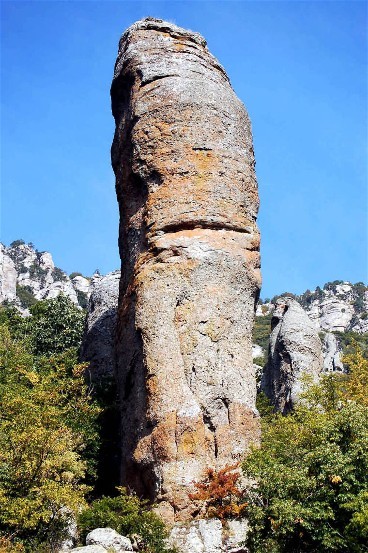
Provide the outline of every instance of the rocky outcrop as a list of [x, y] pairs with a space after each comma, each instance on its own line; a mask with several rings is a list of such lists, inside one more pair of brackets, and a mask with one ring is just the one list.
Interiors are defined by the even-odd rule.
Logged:
[[327, 332], [323, 337], [322, 344], [323, 364], [323, 368], [325, 372], [337, 371], [342, 372], [344, 371], [344, 367], [342, 361], [342, 350], [335, 335], [332, 333]]
[[290, 411], [298, 398], [303, 386], [303, 379], [307, 376], [313, 380], [317, 379], [323, 368], [322, 347], [316, 328], [303, 309], [293, 298], [283, 297], [276, 301], [271, 323], [271, 331], [268, 361], [263, 374], [261, 386], [263, 390], [277, 409], [282, 412]]
[[187, 496], [193, 482], [202, 478], [205, 467], [217, 468], [240, 460], [250, 443], [258, 438], [258, 417], [255, 407], [256, 386], [253, 366], [251, 337], [255, 307], [260, 289], [259, 234], [256, 224], [258, 198], [250, 124], [245, 108], [234, 93], [224, 70], [207, 49], [205, 41], [200, 35], [160, 20], [147, 19], [136, 23], [122, 35], [112, 86], [112, 108], [116, 123], [112, 154], [120, 212], [120, 250], [122, 265], [117, 336], [118, 377], [122, 408], [122, 481], [157, 502], [167, 521], [189, 518], [194, 508]]
[[116, 323], [120, 275], [120, 271], [115, 271], [104, 276], [96, 275], [91, 279], [89, 304], [88, 302], [85, 331], [81, 351], [81, 360], [89, 362], [89, 366], [88, 370], [91, 376], [91, 380], [95, 382], [106, 376], [113, 377], [115, 369], [115, 345]]
[[6, 301], [10, 302], [14, 302], [16, 299], [16, 293], [17, 273], [14, 262], [11, 257], [7, 254], [7, 250], [4, 245], [0, 243], [0, 304]]
[[8, 248], [0, 243], [0, 303], [9, 302], [25, 314], [29, 314], [27, 309], [35, 300], [51, 299], [56, 297], [60, 294], [67, 296], [77, 305], [85, 308], [89, 295], [89, 279], [78, 274], [72, 279], [63, 271], [54, 265], [53, 258], [49, 252], [40, 252], [31, 244], [25, 244], [22, 240], [14, 241]]
[[170, 544], [176, 547], [180, 553], [246, 553], [248, 550], [241, 545], [245, 540], [247, 535], [248, 526], [246, 520], [230, 520], [223, 524], [219, 519], [207, 519], [195, 521], [188, 525], [183, 525], [177, 524], [173, 529], [170, 536]]

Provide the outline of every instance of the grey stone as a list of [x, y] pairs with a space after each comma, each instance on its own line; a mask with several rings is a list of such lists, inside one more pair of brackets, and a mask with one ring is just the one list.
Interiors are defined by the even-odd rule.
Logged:
[[103, 276], [96, 275], [91, 279], [90, 290], [90, 296], [87, 311], [86, 325], [81, 350], [81, 360], [90, 363], [89, 370], [93, 381], [99, 380], [102, 376], [113, 376], [115, 364], [115, 339], [117, 308], [119, 291], [120, 271], [116, 271]]
[[116, 553], [124, 553], [129, 551], [133, 551], [133, 548], [130, 539], [121, 535], [113, 529], [106, 527], [108, 528], [99, 528], [95, 529], [88, 534], [86, 538], [86, 545], [98, 545], [103, 547], [106, 549], [113, 548]]
[[303, 386], [303, 380], [307, 375], [315, 382], [323, 368], [322, 345], [315, 326], [298, 302], [288, 297], [277, 299], [271, 323], [270, 347], [268, 361], [263, 374], [261, 386], [263, 390], [278, 410], [284, 412], [290, 410], [298, 399]]
[[138, 492], [155, 500], [166, 521], [190, 519], [195, 507], [188, 495], [207, 467], [217, 468], [240, 461], [250, 444], [259, 438], [259, 418], [255, 408], [256, 382], [252, 359], [252, 331], [255, 307], [260, 285], [259, 232], [255, 221], [259, 205], [250, 122], [245, 108], [234, 92], [223, 68], [207, 49], [205, 40], [199, 35], [164, 21], [150, 18], [133, 24], [121, 37], [112, 86], [112, 109], [116, 124], [112, 155], [121, 220], [119, 240], [122, 265], [117, 333], [117, 368], [122, 410], [122, 479]]

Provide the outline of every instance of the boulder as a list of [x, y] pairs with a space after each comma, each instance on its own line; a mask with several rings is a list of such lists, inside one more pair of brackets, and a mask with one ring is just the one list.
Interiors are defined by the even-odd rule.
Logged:
[[240, 461], [250, 444], [259, 438], [259, 418], [255, 407], [256, 381], [252, 360], [252, 328], [260, 284], [259, 232], [255, 221], [259, 205], [250, 121], [243, 105], [234, 93], [224, 69], [208, 50], [204, 37], [161, 20], [148, 18], [132, 25], [121, 38], [111, 91], [116, 130], [112, 150], [112, 161], [120, 210], [120, 229], [119, 240], [122, 268], [117, 328], [117, 370], [122, 412], [122, 484], [128, 484], [140, 494], [154, 500], [167, 521], [188, 520], [196, 508], [188, 497], [195, 481], [201, 480], [206, 467], [220, 468]]
[[128, 552], [133, 551], [133, 547], [129, 538], [123, 536], [114, 530], [110, 528], [97, 528], [92, 531], [87, 535], [86, 540], [86, 545], [92, 546], [95, 545], [101, 546], [108, 550], [109, 548], [114, 550], [117, 553], [124, 553]]

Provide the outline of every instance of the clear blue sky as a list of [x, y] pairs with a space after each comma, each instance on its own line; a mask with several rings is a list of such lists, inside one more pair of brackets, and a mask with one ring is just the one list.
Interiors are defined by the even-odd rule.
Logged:
[[109, 90], [119, 37], [128, 26], [138, 19], [149, 15], [159, 17], [199, 32], [207, 39], [209, 48], [226, 69], [236, 92], [246, 105], [252, 120], [261, 204], [259, 223], [262, 234], [263, 298], [286, 290], [297, 293], [335, 279], [367, 281], [367, 3], [358, 1], [273, 1], [28, 1], [1, 1], [2, 39], [2, 109], [1, 240], [7, 244], [18, 238], [34, 242], [38, 249], [51, 251], [57, 265], [68, 272], [80, 271], [88, 275], [98, 268], [104, 273], [119, 267], [117, 244], [118, 216], [113, 174], [110, 165], [110, 148], [114, 127], [110, 109]]

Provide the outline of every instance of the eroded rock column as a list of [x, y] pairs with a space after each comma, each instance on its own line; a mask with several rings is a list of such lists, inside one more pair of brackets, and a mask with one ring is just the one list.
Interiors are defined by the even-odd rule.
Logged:
[[112, 87], [112, 108], [116, 123], [112, 154], [120, 212], [120, 230], [119, 241], [122, 264], [118, 318], [117, 366], [122, 408], [122, 480], [143, 494], [157, 501], [166, 520], [185, 520], [195, 509], [188, 496], [193, 482], [201, 479], [206, 467], [219, 468], [241, 460], [250, 443], [258, 439], [259, 429], [255, 407], [256, 385], [252, 362], [251, 338], [255, 306], [260, 289], [259, 234], [256, 224], [258, 201], [250, 123], [246, 110], [232, 89], [225, 71], [207, 49], [205, 40], [201, 36], [160, 20], [146, 19], [133, 24], [121, 38]]

